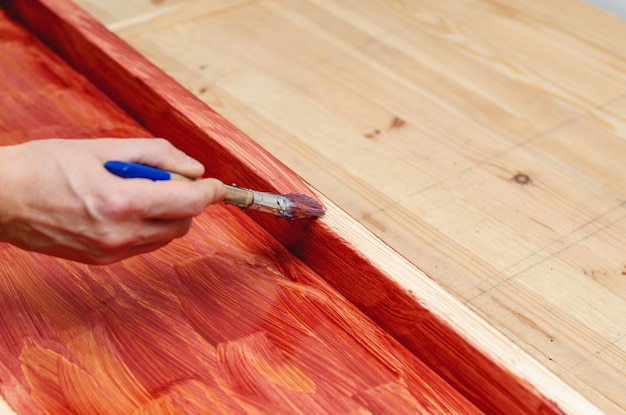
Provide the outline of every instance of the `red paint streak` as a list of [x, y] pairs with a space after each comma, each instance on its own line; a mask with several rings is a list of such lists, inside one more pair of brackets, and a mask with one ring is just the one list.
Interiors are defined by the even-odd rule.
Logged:
[[[357, 400], [363, 403], [366, 408], [374, 414], [384, 412], [387, 408], [398, 405], [401, 409], [395, 414], [403, 414], [410, 415], [418, 413], [422, 413], [428, 410], [418, 401], [414, 398], [404, 385], [397, 383], [387, 383], [374, 388], [362, 391], [357, 394]], [[401, 406], [397, 404], [401, 402]]]
[[103, 94], [83, 77], [73, 71], [68, 71], [67, 64], [41, 45], [32, 35], [6, 18], [5, 13], [0, 9], [0, 63], [0, 88], [1, 124], [2, 144], [12, 144], [35, 138], [99, 136], [127, 137], [150, 135], [125, 113], [116, 106]]
[[[423, 364], [437, 372], [484, 411], [492, 413], [561, 413], [534, 388], [496, 365], [428, 311], [320, 221], [289, 222], [252, 214], [255, 224], [237, 210], [217, 206], [199, 220], [192, 235], [156, 253], [132, 259], [112, 267], [90, 268], [19, 253], [11, 248], [0, 249], [0, 255], [17, 265], [2, 269], [3, 284], [0, 325], [3, 332], [0, 365], [1, 391], [14, 407], [30, 414], [37, 405], [30, 394], [34, 374], [23, 375], [18, 359], [26, 348], [50, 368], [72, 364], [88, 373], [98, 373], [97, 384], [108, 394], [121, 396], [120, 405], [165, 411], [184, 404], [192, 408], [218, 408], [236, 413], [259, 408], [276, 408], [288, 399], [320, 412], [331, 402], [339, 407], [377, 410], [393, 400], [399, 407], [388, 409], [394, 413], [425, 408], [452, 411], [471, 411], [472, 406]], [[208, 173], [242, 186], [280, 193], [302, 192], [307, 186], [282, 164], [72, 4], [57, 0], [8, 0], [7, 6], [91, 81], [155, 135], [167, 137], [209, 167]], [[51, 130], [70, 136], [91, 123], [67, 117], [58, 122], [51, 118], [35, 128], [25, 129], [30, 112], [21, 114], [26, 134], [16, 125], [9, 135], [24, 139], [48, 135]], [[413, 352], [413, 356], [319, 278], [319, 274]], [[36, 402], [68, 402], [57, 388], [45, 386]], [[117, 109], [103, 110], [112, 120], [120, 113], [119, 131], [135, 125]], [[315, 385], [315, 404], [306, 399], [311, 382]], [[256, 224], [260, 225], [298, 257], [287, 251]], [[36, 381], [42, 386], [55, 376]], [[126, 388], [121, 392], [115, 382], [121, 382]], [[59, 355], [52, 360], [48, 349]], [[91, 92], [84, 99], [92, 103]]]
[[[470, 403], [339, 295], [242, 213], [216, 206], [200, 218], [191, 234], [168, 248], [106, 267], [91, 266], [64, 261], [7, 247], [0, 252], [0, 263], [13, 265], [0, 269], [0, 316], [1, 338], [12, 343], [0, 346], [3, 364], [14, 362], [11, 374], [17, 385], [3, 383], [5, 398], [21, 413], [35, 413], [39, 411], [96, 413], [107, 407], [107, 413], [130, 413], [138, 409], [173, 408], [204, 413], [263, 411], [283, 413], [326, 414], [364, 410], [366, 406], [355, 397], [385, 384], [398, 382], [404, 386], [411, 406], [400, 401], [379, 414], [410, 410], [417, 403], [428, 413], [446, 412], [477, 413]], [[192, 250], [193, 254], [170, 262], [172, 256]], [[289, 267], [292, 279], [286, 278], [281, 270]]]

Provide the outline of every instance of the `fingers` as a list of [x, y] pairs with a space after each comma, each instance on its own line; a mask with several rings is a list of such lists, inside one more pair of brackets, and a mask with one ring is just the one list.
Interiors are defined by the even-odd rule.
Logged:
[[169, 182], [153, 183], [156, 185], [162, 184], [160, 191], [166, 195], [166, 199], [161, 198], [159, 194], [155, 193], [151, 193], [145, 201], [144, 210], [145, 217], [166, 219], [177, 218], [191, 217], [199, 215], [208, 205], [221, 201], [224, 197], [225, 189], [223, 183], [216, 179], [203, 179], [192, 182]]
[[204, 173], [204, 166], [199, 162], [186, 154], [177, 148], [168, 141], [160, 138], [146, 138], [144, 139], [116, 139], [102, 140], [102, 145], [107, 146], [107, 153], [113, 152], [110, 158], [131, 162], [139, 163], [159, 168], [177, 173], [192, 178], [201, 177]]
[[161, 219], [147, 219], [144, 227], [133, 236], [134, 246], [160, 244], [167, 243], [172, 240], [186, 235], [190, 229], [192, 222], [192, 218], [184, 218], [180, 219], [169, 219], [165, 220]]
[[89, 255], [81, 260], [84, 262], [102, 264], [106, 264], [121, 260], [138, 254], [150, 252], [166, 245], [174, 239], [182, 237], [189, 231], [192, 221], [191, 217], [186, 219], [168, 220], [147, 220], [136, 229], [127, 229], [119, 232], [112, 238], [100, 240], [97, 245], [86, 251]]
[[[108, 212], [107, 216], [112, 218], [135, 217], [150, 219], [177, 219], [194, 217], [198, 215], [209, 205], [220, 201], [224, 198], [225, 188], [222, 182], [216, 179], [203, 179], [189, 182], [173, 181], [162, 181], [154, 182], [143, 179], [122, 179], [115, 177], [117, 186], [115, 190], [118, 196], [115, 201], [111, 201], [111, 206], [103, 206], [104, 210]], [[101, 203], [108, 203], [106, 199]], [[126, 195], [120, 198], [120, 194]]]
[[162, 139], [152, 139], [148, 147], [147, 145], [137, 160], [133, 161], [173, 172], [187, 177], [194, 178], [201, 177], [204, 173], [204, 166], [198, 161], [194, 159], [175, 147], [167, 141]]
[[[147, 180], [132, 180], [124, 179], [123, 183], [116, 177], [116, 182], [107, 188], [120, 192], [124, 188], [124, 193], [132, 210], [138, 210], [139, 216], [146, 218], [171, 219], [190, 217], [200, 214], [208, 205], [222, 200], [225, 192], [224, 186], [218, 179], [208, 179], [196, 180], [188, 183], [180, 182], [151, 182]], [[106, 146], [106, 157], [143, 164], [167, 170], [191, 178], [199, 177], [203, 174], [204, 168], [199, 162], [193, 159], [164, 139], [152, 138], [154, 139], [108, 139], [100, 140], [102, 146]], [[115, 155], [109, 155], [111, 151], [115, 151]]]
[[[169, 221], [153, 220], [148, 220], [137, 229], [129, 228], [113, 232], [107, 237], [93, 241], [89, 244], [70, 247], [56, 244], [39, 248], [34, 250], [46, 254], [69, 259], [86, 263], [104, 265], [128, 258], [138, 254], [150, 252], [165, 246], [175, 239], [183, 236], [189, 231], [192, 219], [168, 220]], [[32, 250], [33, 247], [24, 247]]]
[[93, 255], [80, 259], [82, 262], [100, 265], [106, 265], [140, 254], [151, 252], [167, 245], [171, 241], [165, 241], [161, 242], [134, 246], [121, 251], [115, 251], [110, 253], [99, 255]]

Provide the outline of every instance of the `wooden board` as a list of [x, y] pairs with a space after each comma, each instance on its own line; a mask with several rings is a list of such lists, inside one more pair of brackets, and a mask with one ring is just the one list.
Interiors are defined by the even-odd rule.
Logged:
[[312, 0], [286, 1], [125, 1], [105, 6], [94, 0], [77, 0], [106, 25], [272, 153], [495, 326], [608, 413], [626, 411], [626, 282], [624, 267], [626, 154], [626, 73], [625, 22], [578, 0], [512, 1], [496, 0], [369, 2]]
[[[89, 266], [22, 251], [4, 244], [0, 252], [0, 310], [3, 341], [0, 348], [0, 389], [8, 404], [19, 413], [167, 413], [171, 411], [195, 413], [325, 413], [362, 411], [423, 412], [458, 411], [480, 413], [476, 407], [358, 311], [241, 211], [215, 205], [197, 220], [192, 235], [157, 253], [145, 255], [110, 266]], [[151, 136], [106, 96], [0, 11], [1, 61], [3, 107], [0, 121], [5, 145], [45, 137], [120, 136]]]
[[[2, 393], [12, 406], [26, 412], [42, 407], [89, 411], [93, 406], [116, 407], [123, 414], [134, 408], [165, 410], [172, 406], [254, 410], [295, 408], [307, 413], [336, 413], [336, 399], [345, 410], [471, 411], [471, 403], [487, 413], [522, 412], [598, 411], [593, 406], [483, 322], [433, 282], [320, 195], [330, 211], [324, 220], [293, 223], [260, 216], [249, 217], [236, 210], [217, 206], [201, 217], [192, 236], [164, 250], [108, 267], [90, 267], [19, 252], [2, 245], [4, 296], [7, 342], [2, 361]], [[9, 1], [6, 7], [89, 80], [69, 70], [62, 60], [41, 48], [33, 37], [6, 19], [5, 31], [10, 77], [16, 81], [5, 86], [9, 97], [23, 97], [23, 102], [7, 99], [3, 133], [8, 141], [81, 134], [160, 135], [169, 138], [209, 167], [209, 173], [246, 186], [272, 191], [312, 191], [300, 178], [71, 4], [59, 0]], [[14, 62], [33, 65], [33, 72], [10, 69]], [[28, 114], [41, 114], [34, 124]], [[335, 393], [323, 394], [327, 383]], [[173, 349], [172, 344], [184, 345], [183, 351]], [[322, 351], [329, 353], [328, 361], [322, 360]], [[371, 375], [361, 373], [369, 366]], [[120, 390], [120, 376], [126, 387]]]

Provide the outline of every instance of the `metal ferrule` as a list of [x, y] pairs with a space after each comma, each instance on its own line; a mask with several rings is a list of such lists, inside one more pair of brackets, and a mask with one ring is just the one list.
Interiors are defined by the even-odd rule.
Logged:
[[254, 197], [253, 203], [248, 208], [248, 209], [270, 214], [281, 217], [285, 215], [285, 213], [289, 207], [290, 201], [286, 197], [269, 193], [253, 191]]
[[249, 189], [241, 188], [234, 186], [226, 186], [226, 194], [224, 200], [225, 203], [232, 204], [243, 208], [271, 214], [279, 217], [283, 217], [291, 204], [290, 200], [286, 197], [270, 193], [254, 191]]

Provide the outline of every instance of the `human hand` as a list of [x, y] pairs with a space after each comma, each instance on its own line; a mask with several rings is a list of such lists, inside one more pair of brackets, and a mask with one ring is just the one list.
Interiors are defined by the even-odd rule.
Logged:
[[222, 183], [215, 179], [204, 179], [187, 182], [175, 181], [155, 182], [143, 179], [123, 179], [108, 172], [103, 166], [106, 161], [115, 159], [149, 165], [190, 177], [201, 177], [205, 168], [163, 139], [47, 139], [11, 146], [0, 147], [0, 239], [24, 249], [88, 263], [104, 264], [113, 262], [141, 253], [152, 251], [187, 233], [193, 217], [201, 213], [207, 205], [222, 200], [225, 191]]

